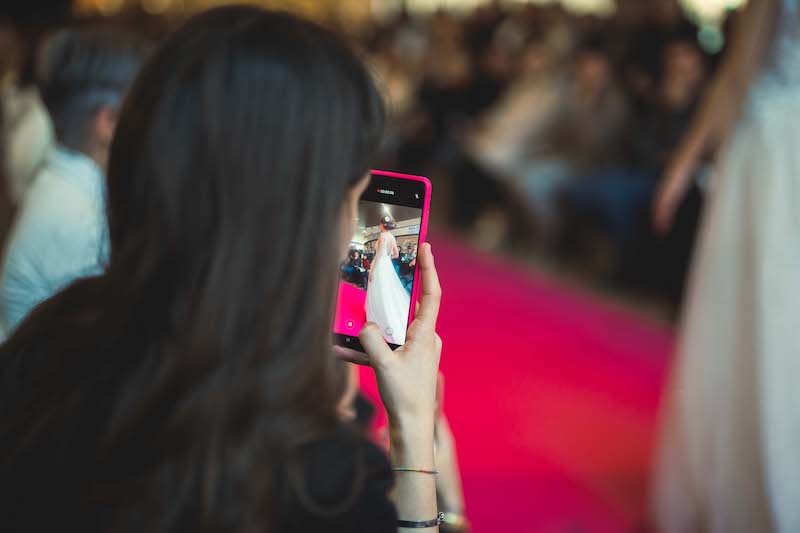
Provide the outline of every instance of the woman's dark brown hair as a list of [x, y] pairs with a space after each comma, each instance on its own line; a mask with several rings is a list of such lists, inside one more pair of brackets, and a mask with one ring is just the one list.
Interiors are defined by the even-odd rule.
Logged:
[[35, 310], [3, 347], [0, 360], [0, 474], [19, 481], [16, 494], [1, 493], [6, 507], [31, 495], [43, 513], [56, 506], [83, 518], [100, 516], [116, 530], [171, 531], [180, 523], [194, 524], [198, 531], [263, 531], [280, 504], [279, 471], [300, 471], [303, 447], [337, 430], [336, 406], [343, 392], [344, 372], [329, 350], [337, 267], [341, 251], [339, 223], [346, 194], [366, 172], [383, 128], [383, 107], [369, 74], [344, 42], [325, 29], [291, 16], [247, 7], [227, 7], [199, 14], [169, 38], [143, 68], [124, 104], [110, 155], [108, 197], [111, 256], [105, 275], [76, 283]]

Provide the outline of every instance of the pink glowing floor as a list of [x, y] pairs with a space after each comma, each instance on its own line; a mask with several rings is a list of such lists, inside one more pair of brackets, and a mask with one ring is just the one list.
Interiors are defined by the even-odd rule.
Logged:
[[[613, 532], [640, 531], [645, 517], [645, 491], [658, 402], [671, 348], [671, 332], [544, 277], [479, 254], [445, 238], [431, 238], [444, 290], [439, 329], [445, 344], [441, 367], [447, 378], [446, 410], [457, 439], [468, 510], [476, 533], [515, 532]], [[374, 397], [375, 391], [371, 369], [361, 373], [364, 390]]]

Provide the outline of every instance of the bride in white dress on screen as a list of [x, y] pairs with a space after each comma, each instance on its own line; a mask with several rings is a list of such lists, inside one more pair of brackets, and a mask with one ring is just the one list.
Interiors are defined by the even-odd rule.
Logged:
[[383, 216], [380, 222], [380, 235], [376, 244], [376, 254], [370, 266], [368, 290], [365, 305], [367, 320], [374, 322], [379, 326], [387, 342], [395, 344], [401, 344], [405, 342], [407, 323], [410, 310], [410, 297], [403, 285], [391, 261], [399, 257], [399, 250], [395, 237], [388, 231], [395, 227], [395, 223], [390, 216]]
[[750, 0], [735, 29], [731, 47], [696, 119], [666, 175], [655, 204], [655, 226], [666, 230], [698, 160], [730, 131], [719, 154], [682, 319], [677, 358], [665, 401], [664, 429], [658, 455], [654, 492], [656, 519], [660, 530], [670, 533], [703, 531], [733, 533], [800, 532], [800, 0]]

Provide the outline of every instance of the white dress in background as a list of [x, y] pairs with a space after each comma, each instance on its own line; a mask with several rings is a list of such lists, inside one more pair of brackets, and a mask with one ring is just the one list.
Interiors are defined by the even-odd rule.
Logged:
[[395, 344], [404, 344], [406, 335], [406, 331], [410, 309], [410, 297], [403, 285], [392, 263], [391, 253], [396, 247], [396, 238], [388, 231], [382, 233], [382, 241], [371, 266], [372, 280], [368, 285], [367, 296], [365, 305], [367, 320], [374, 322], [379, 326], [386, 341]]
[[752, 86], [741, 121], [720, 157], [701, 234], [682, 323], [675, 371], [666, 398], [665, 430], [659, 450], [654, 490], [656, 517], [662, 532], [710, 531], [724, 533], [800, 532], [800, 0], [784, 0], [773, 44], [764, 70]]

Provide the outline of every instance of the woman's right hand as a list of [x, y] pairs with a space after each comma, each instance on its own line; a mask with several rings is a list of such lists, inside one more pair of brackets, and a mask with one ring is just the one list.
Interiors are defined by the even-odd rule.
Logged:
[[[421, 296], [415, 319], [409, 326], [405, 344], [394, 351], [387, 345], [377, 324], [369, 323], [361, 330], [360, 339], [365, 354], [334, 346], [339, 357], [350, 362], [372, 366], [375, 372], [380, 395], [389, 416], [390, 462], [396, 468], [432, 470], [436, 468], [434, 452], [434, 430], [438, 369], [442, 343], [435, 330], [441, 296], [441, 290], [429, 243], [421, 245], [418, 257], [421, 282]], [[408, 521], [428, 521], [434, 519], [437, 513], [436, 478], [428, 473], [417, 471], [405, 471], [396, 476], [392, 496], [399, 518]], [[397, 531], [409, 531], [406, 527]]]
[[366, 354], [336, 346], [335, 351], [340, 358], [353, 363], [370, 366], [374, 369], [381, 398], [386, 408], [390, 423], [393, 427], [429, 427], [431, 432], [434, 424], [438, 369], [442, 343], [435, 330], [442, 293], [430, 245], [425, 242], [420, 248], [418, 256], [421, 285], [421, 295], [415, 319], [409, 326], [405, 344], [393, 352], [384, 339], [379, 327], [374, 323], [367, 323], [362, 330], [359, 337]]

